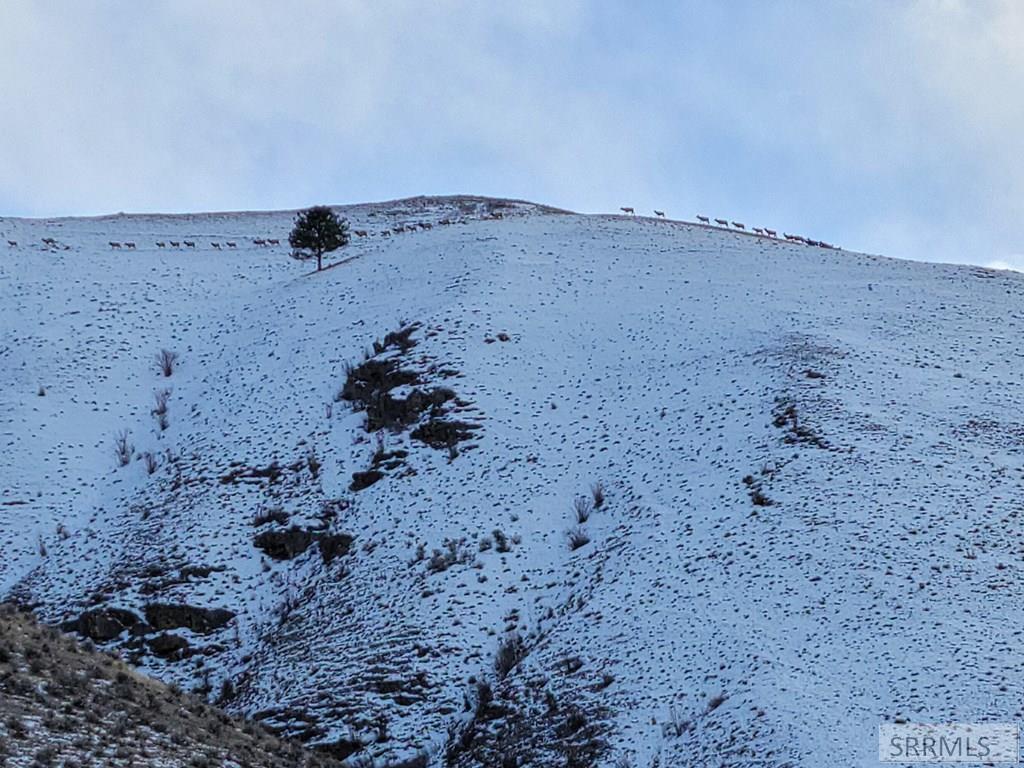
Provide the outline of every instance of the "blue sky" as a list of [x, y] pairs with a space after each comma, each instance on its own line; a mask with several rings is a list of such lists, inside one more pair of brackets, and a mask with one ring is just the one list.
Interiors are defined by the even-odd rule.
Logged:
[[0, 214], [32, 216], [113, 212], [263, 209], [461, 192], [525, 198], [587, 212], [659, 208], [680, 219], [702, 213], [797, 232], [859, 250], [920, 259], [1024, 266], [1024, 4], [1013, 0], [619, 2], [558, 0], [495, 3], [428, 0], [401, 2], [170, 0], [3, 0], [0, 14]]

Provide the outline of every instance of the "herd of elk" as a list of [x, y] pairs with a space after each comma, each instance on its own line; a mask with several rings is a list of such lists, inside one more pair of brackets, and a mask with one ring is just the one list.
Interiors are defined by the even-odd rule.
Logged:
[[[195, 241], [184, 240], [182, 241], [155, 241], [157, 248], [163, 249], [169, 246], [173, 248], [179, 248], [183, 245], [188, 248], [196, 248]], [[134, 250], [138, 247], [135, 242], [108, 241], [109, 246], [113, 249], [127, 249]], [[237, 241], [228, 241], [220, 242], [210, 241], [211, 248], [222, 250], [225, 246], [230, 249], [237, 249]], [[253, 244], [260, 246], [277, 246], [281, 243], [279, 239], [254, 239]], [[43, 242], [51, 246], [55, 246], [57, 242], [49, 238], [44, 238]], [[17, 241], [8, 240], [9, 246], [13, 247], [17, 246]]]
[[[414, 222], [416, 223], [399, 225], [389, 231], [385, 230], [378, 234], [384, 236], [420, 230], [431, 230], [434, 225], [429, 222]], [[189, 240], [169, 241], [154, 241], [158, 249], [186, 247], [192, 249], [196, 249], [196, 242]], [[260, 247], [271, 247], [280, 245], [280, 239], [272, 238], [254, 238], [251, 243]], [[135, 242], [108, 241], [109, 248], [118, 250], [125, 249], [133, 250], [138, 249]], [[237, 249], [237, 241], [210, 241], [210, 245], [213, 249], [221, 250], [225, 247], [232, 249]], [[57, 241], [48, 237], [40, 240], [49, 247], [57, 247]], [[372, 234], [366, 230], [353, 230], [356, 236], [362, 238], [368, 237]], [[437, 224], [446, 225], [457, 223], [449, 219], [442, 219]], [[7, 239], [8, 247], [18, 247], [18, 241]], [[502, 218], [499, 214], [492, 218]]]
[[[389, 230], [385, 229], [376, 234], [384, 237], [409, 232], [432, 229], [433, 223], [423, 221], [397, 225]], [[712, 221], [717, 225], [746, 232], [745, 223], [700, 215], [696, 215], [697, 221], [708, 226]], [[823, 241], [814, 240], [798, 235], [783, 233], [784, 240], [812, 246], [833, 249], [837, 247]], [[167, 247], [178, 248], [182, 246], [192, 249], [196, 249], [196, 242], [188, 240], [180, 241], [156, 241], [156, 247], [162, 249]], [[751, 227], [752, 233], [758, 236], [777, 238], [778, 234], [776, 230], [762, 227]], [[281, 240], [268, 238], [253, 238], [252, 243], [258, 247], [279, 246]], [[210, 241], [211, 247], [217, 250], [237, 248], [237, 241]], [[136, 250], [136, 243], [129, 241], [122, 242], [110, 241], [109, 246], [113, 249], [121, 249]], [[352, 231], [356, 237], [363, 238], [370, 237], [373, 233], [361, 229]], [[49, 247], [57, 247], [58, 243], [55, 239], [47, 237], [40, 240]], [[633, 207], [623, 206], [619, 209], [626, 215], [636, 215]], [[460, 223], [446, 218], [436, 222], [441, 225]], [[665, 212], [654, 208], [653, 212], [657, 218], [665, 218]], [[7, 239], [8, 247], [18, 247], [18, 241]], [[503, 217], [498, 213], [484, 218], [498, 219]]]
[[[791, 242], [796, 242], [812, 246], [830, 249], [837, 249], [837, 247], [827, 242], [809, 239], [802, 236], [783, 233], [784, 239]], [[715, 224], [724, 227], [729, 227], [730, 225], [737, 230], [746, 231], [745, 225], [739, 222], [716, 218], [713, 220]], [[751, 231], [758, 236], [773, 238], [777, 238], [778, 234], [776, 230], [762, 227], [753, 227]], [[703, 215], [696, 215], [697, 221], [703, 224], [710, 225], [712, 220], [708, 217]]]

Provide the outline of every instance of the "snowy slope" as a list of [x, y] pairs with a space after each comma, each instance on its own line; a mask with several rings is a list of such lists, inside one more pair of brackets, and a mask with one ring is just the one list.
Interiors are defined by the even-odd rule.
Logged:
[[[320, 275], [253, 239], [288, 237], [291, 212], [1, 221], [0, 260], [0, 446], [6, 459], [0, 477], [0, 587], [63, 623], [91, 609], [130, 609], [141, 621], [112, 641], [160, 678], [207, 688], [230, 708], [335, 751], [399, 761], [427, 750], [437, 764], [484, 765], [496, 750], [526, 764], [675, 765], [875, 765], [879, 722], [1021, 719], [1021, 515], [1024, 426], [1020, 349], [1024, 280], [1012, 273], [904, 262], [665, 221], [568, 214], [532, 205], [471, 198], [423, 198], [341, 209], [360, 237]], [[338, 398], [348, 374], [365, 362], [416, 376], [388, 392], [392, 400], [447, 389], [436, 408], [394, 428], [366, 431], [367, 413]], [[574, 503], [601, 482], [607, 500], [580, 526], [590, 542], [571, 550]], [[460, 441], [432, 446], [412, 436], [431, 420], [469, 424]], [[150, 476], [139, 459], [119, 468], [113, 439], [121, 429], [159, 464]], [[204, 622], [145, 612], [153, 604], [229, 610], [234, 617]], [[518, 632], [526, 656], [504, 676], [494, 669], [500, 642]], [[254, 546], [260, 534], [294, 529], [286, 560]], [[160, 658], [151, 641], [162, 632], [189, 642], [184, 658]], [[154, 359], [164, 347], [181, 356], [173, 376], [162, 377]], [[166, 431], [150, 412], [161, 389], [171, 389]], [[352, 491], [353, 474], [374, 469], [383, 477]], [[154, 243], [195, 240], [195, 251]], [[136, 251], [112, 250], [109, 241], [138, 243]]]

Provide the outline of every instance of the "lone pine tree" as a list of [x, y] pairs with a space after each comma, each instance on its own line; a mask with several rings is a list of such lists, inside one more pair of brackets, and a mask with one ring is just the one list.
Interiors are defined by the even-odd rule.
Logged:
[[289, 236], [289, 244], [293, 249], [291, 256], [302, 261], [316, 256], [318, 272], [322, 269], [322, 256], [346, 245], [349, 241], [348, 223], [340, 218], [327, 206], [314, 206], [298, 214], [295, 225]]

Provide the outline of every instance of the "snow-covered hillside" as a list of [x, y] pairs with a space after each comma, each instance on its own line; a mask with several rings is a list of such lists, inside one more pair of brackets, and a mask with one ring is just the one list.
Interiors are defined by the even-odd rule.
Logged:
[[[473, 198], [430, 198], [341, 208], [359, 236], [320, 274], [286, 257], [292, 212], [0, 221], [0, 537], [1, 591], [36, 606], [41, 616], [118, 647], [149, 671], [350, 759], [406, 760], [427, 753], [436, 765], [571, 765], [875, 765], [879, 722], [1022, 719], [1024, 441], [1024, 276], [975, 268], [903, 262], [668, 221], [570, 214], [529, 204]], [[126, 433], [133, 459], [119, 467], [115, 438]], [[156, 365], [161, 349], [179, 356], [169, 378]], [[154, 412], [161, 391], [168, 391], [165, 430]]]

